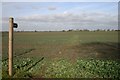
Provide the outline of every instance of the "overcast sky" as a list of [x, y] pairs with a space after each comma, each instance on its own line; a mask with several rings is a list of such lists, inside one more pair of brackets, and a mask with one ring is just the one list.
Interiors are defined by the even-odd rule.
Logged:
[[55, 31], [73, 29], [88, 29], [92, 30], [97, 29], [117, 29], [118, 27], [118, 2], [3, 2], [2, 5], [2, 30], [7, 31], [8, 29], [8, 20], [11, 16], [15, 18], [15, 22], [18, 23], [19, 27], [16, 29], [15, 30], [25, 30], [29, 31], [33, 30], [44, 31], [50, 31], [48, 30]]

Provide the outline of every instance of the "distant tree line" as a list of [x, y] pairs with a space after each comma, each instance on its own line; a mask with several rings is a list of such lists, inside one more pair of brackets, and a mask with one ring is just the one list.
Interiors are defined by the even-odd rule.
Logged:
[[66, 32], [77, 31], [91, 31], [95, 32], [102, 31], [120, 31], [120, 30], [109, 29], [101, 30], [103, 29], [91, 30], [85, 29], [81, 30], [77, 29], [76, 30], [70, 29], [68, 30], [62, 30], [62, 32]]
[[[36, 31], [38, 30], [30, 31], [23, 31], [25, 30], [17, 31], [13, 31], [16, 32], [74, 32], [85, 31], [89, 32], [90, 31], [94, 32], [103, 31], [120, 31], [120, 30], [110, 29], [103, 29], [105, 30], [101, 29], [92, 30], [84, 29], [79, 29], [73, 30], [75, 29], [70, 29], [68, 30], [56, 31]], [[9, 32], [7, 31], [1, 31], [4, 32]]]

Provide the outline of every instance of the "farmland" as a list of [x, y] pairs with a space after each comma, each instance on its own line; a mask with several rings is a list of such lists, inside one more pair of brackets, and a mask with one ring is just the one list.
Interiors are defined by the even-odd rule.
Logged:
[[[109, 32], [101, 31], [96, 32], [80, 31], [76, 32], [72, 31], [70, 32], [15, 32], [14, 35], [14, 73], [13, 77], [16, 78], [20, 77], [21, 78], [25, 77], [26, 78], [77, 78], [120, 78], [120, 55], [119, 53], [120, 49], [118, 45], [118, 32], [116, 31], [107, 31]], [[3, 78], [9, 77], [7, 69], [8, 69], [8, 33], [3, 32], [2, 37], [2, 61], [3, 69], [2, 74]]]

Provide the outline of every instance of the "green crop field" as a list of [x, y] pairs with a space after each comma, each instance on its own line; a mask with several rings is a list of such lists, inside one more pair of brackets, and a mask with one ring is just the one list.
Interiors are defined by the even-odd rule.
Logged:
[[[120, 52], [119, 54], [120, 49], [118, 41], [118, 32], [116, 31], [106, 31], [108, 32], [102, 31], [95, 32], [89, 31], [91, 32], [85, 31], [72, 31], [70, 32], [15, 32], [14, 35], [14, 57], [13, 62], [14, 60], [13, 74], [13, 78], [119, 78], [120, 80]], [[8, 33], [3, 32], [2, 37], [2, 64], [3, 68], [2, 69], [2, 77], [5, 78], [9, 78], [8, 73]]]

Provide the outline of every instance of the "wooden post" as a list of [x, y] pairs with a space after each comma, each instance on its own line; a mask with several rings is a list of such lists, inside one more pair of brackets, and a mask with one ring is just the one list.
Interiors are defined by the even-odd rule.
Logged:
[[12, 76], [13, 72], [13, 24], [14, 26], [13, 22], [14, 24], [14, 20], [11, 16], [11, 18], [9, 18], [9, 53], [8, 51], [9, 57], [9, 65], [8, 63], [9, 67], [9, 76], [13, 77]]

